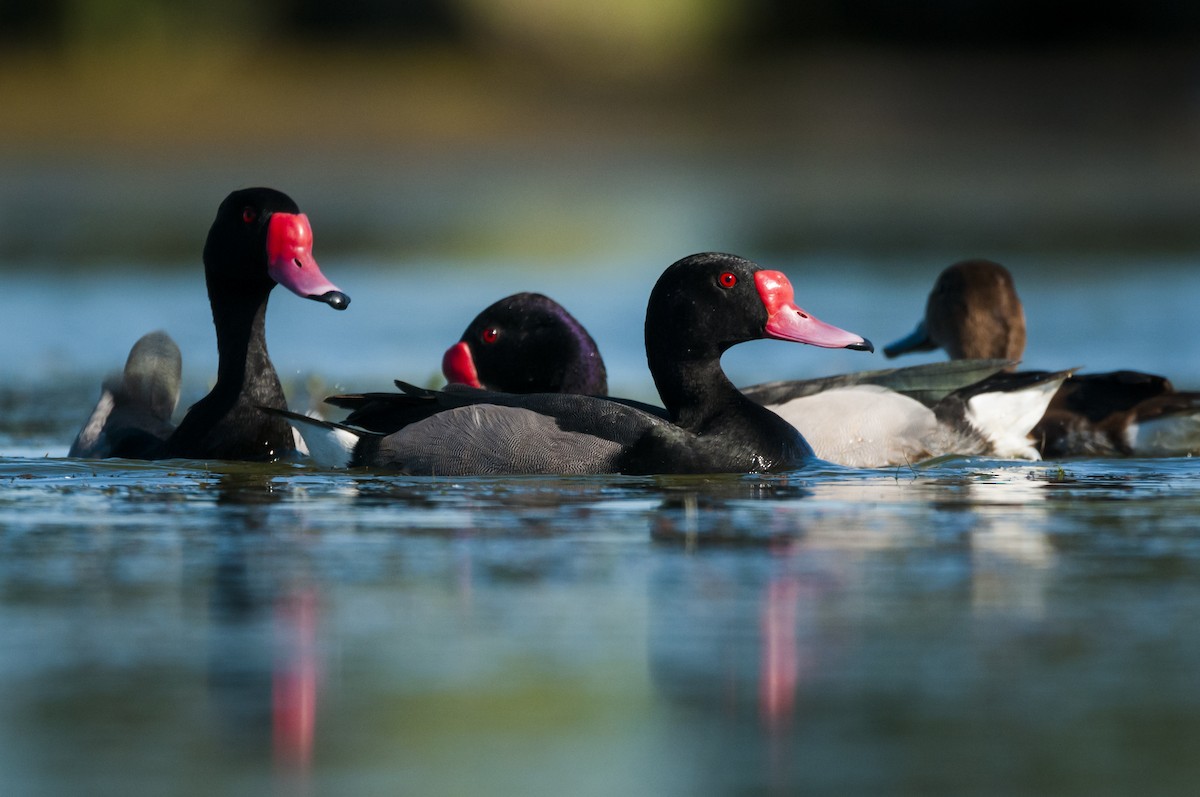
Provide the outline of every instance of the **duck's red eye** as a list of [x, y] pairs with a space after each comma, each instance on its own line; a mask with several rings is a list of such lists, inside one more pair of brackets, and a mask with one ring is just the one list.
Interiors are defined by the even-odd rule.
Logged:
[[495, 327], [488, 327], [490, 328], [485, 328], [481, 334], [481, 339], [483, 343], [488, 344], [494, 343], [497, 339], [499, 335], [499, 330]]
[[248, 224], [254, 222], [258, 216], [256, 209], [252, 207], [247, 207], [243, 209], [242, 217], [244, 222]]
[[732, 288], [736, 285], [738, 280], [735, 274], [727, 271], [722, 273], [719, 278], [719, 282], [722, 287], [728, 289]]

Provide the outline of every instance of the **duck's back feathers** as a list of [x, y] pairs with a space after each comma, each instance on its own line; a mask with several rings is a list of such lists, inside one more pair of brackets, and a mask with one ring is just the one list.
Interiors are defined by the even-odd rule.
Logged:
[[1142, 402], [1175, 393], [1174, 388], [1168, 378], [1157, 375], [1127, 370], [1109, 372], [1077, 374], [1065, 383], [1051, 405], [1051, 410], [1065, 410], [1080, 414], [1093, 423], [1098, 423], [1114, 413], [1126, 412], [1133, 409]]
[[932, 363], [906, 367], [855, 372], [846, 374], [803, 380], [784, 380], [758, 384], [741, 389], [746, 396], [763, 405], [777, 405], [795, 399], [835, 389], [865, 385], [873, 385], [902, 394], [927, 406], [932, 407], [952, 392], [976, 383], [1015, 365], [1013, 361], [994, 359], [990, 360], [963, 360]]
[[356, 394], [344, 394], [326, 397], [325, 402], [334, 406], [351, 411], [344, 420], [345, 424], [373, 432], [386, 433], [395, 432], [410, 424], [428, 417], [434, 409], [427, 399], [420, 399], [406, 393], [371, 392]]

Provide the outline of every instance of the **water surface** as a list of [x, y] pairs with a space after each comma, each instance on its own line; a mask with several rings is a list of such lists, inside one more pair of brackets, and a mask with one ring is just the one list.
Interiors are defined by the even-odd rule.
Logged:
[[1200, 729], [1194, 620], [1200, 610], [1200, 539], [1193, 518], [1200, 501], [1200, 471], [1191, 460], [1059, 466], [963, 461], [886, 474], [829, 468], [779, 477], [452, 480], [321, 474], [298, 467], [103, 464], [9, 458], [0, 469], [0, 610], [6, 635], [0, 649], [0, 771], [8, 792], [25, 794], [498, 793], [558, 794], [891, 793], [1185, 793], [1200, 775], [1190, 742]]
[[[1199, 733], [1200, 468], [1193, 459], [1016, 463], [969, 459], [873, 472], [823, 466], [776, 477], [423, 479], [364, 473], [322, 473], [300, 465], [87, 462], [64, 457], [104, 372], [119, 365], [135, 336], [160, 325], [180, 339], [193, 400], [216, 368], [207, 309], [194, 274], [16, 278], [15, 321], [33, 333], [0, 356], [12, 378], [0, 401], [0, 791], [20, 795], [309, 794], [1191, 794], [1200, 778], [1193, 742]], [[378, 264], [321, 265], [355, 300], [346, 314], [278, 293], [267, 321], [271, 349], [295, 402], [326, 387], [387, 388], [389, 378], [432, 379], [440, 355], [479, 307], [518, 287], [542, 290], [565, 301], [596, 334], [621, 392], [648, 393], [639, 341], [643, 300], [660, 268], [628, 263], [567, 274], [522, 272], [522, 286], [500, 269], [464, 274], [445, 263], [424, 273]], [[1083, 290], [1053, 292], [1066, 277], [1018, 276], [1030, 314], [1030, 365], [1160, 368], [1182, 385], [1200, 384], [1190, 350], [1198, 336], [1185, 296], [1197, 279], [1181, 273], [1169, 292], [1135, 279], [1132, 263]], [[807, 310], [884, 342], [914, 324], [927, 287], [892, 266], [820, 259], [787, 265]], [[738, 382], [881, 366], [880, 357], [763, 342], [726, 358]], [[417, 272], [429, 293], [412, 290]]]

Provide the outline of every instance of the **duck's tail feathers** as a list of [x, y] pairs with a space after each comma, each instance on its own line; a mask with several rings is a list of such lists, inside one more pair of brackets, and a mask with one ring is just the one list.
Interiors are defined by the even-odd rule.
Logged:
[[1052, 399], [1064, 382], [1075, 370], [1071, 369], [1057, 372], [1021, 372], [1013, 374], [1000, 374], [951, 394], [934, 408], [940, 419], [949, 414], [958, 414], [978, 434], [989, 442], [993, 453], [996, 457], [1036, 460], [1041, 456], [1030, 434], [1044, 415]]
[[376, 392], [330, 396], [325, 399], [326, 403], [351, 411], [344, 419], [345, 424], [357, 428], [385, 434], [393, 433], [416, 421], [422, 420], [437, 412], [442, 408], [439, 398], [441, 393], [420, 388], [397, 380], [397, 385], [404, 393], [388, 393]]
[[311, 459], [320, 467], [334, 469], [344, 469], [354, 465], [358, 446], [362, 439], [372, 433], [340, 424], [277, 408], [259, 407], [265, 412], [285, 418], [302, 439]]
[[394, 379], [394, 384], [405, 394], [416, 398], [431, 399], [436, 397], [438, 392], [433, 390], [427, 389], [399, 379]]

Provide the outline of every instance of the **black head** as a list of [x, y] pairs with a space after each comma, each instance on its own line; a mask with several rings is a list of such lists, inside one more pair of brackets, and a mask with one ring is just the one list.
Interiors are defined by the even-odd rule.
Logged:
[[282, 285], [298, 295], [327, 303], [336, 309], [345, 309], [350, 299], [322, 275], [312, 254], [312, 232], [307, 218], [292, 199], [282, 192], [267, 188], [250, 188], [232, 192], [221, 204], [208, 234], [204, 250], [204, 259], [210, 295], [214, 299], [223, 294], [264, 295], [276, 284]]
[[751, 261], [730, 254], [704, 253], [686, 257], [667, 268], [652, 291], [646, 315], [646, 339], [648, 352], [679, 359], [716, 358], [732, 345], [754, 339], [773, 338], [835, 348], [847, 348], [873, 351], [870, 341], [822, 322], [795, 306], [791, 283], [781, 272], [765, 270]]
[[500, 300], [487, 308], [472, 321], [459, 341], [447, 351], [443, 359], [443, 371], [448, 381], [505, 392], [520, 393], [546, 392], [603, 395], [607, 390], [605, 367], [594, 341], [578, 321], [556, 302], [541, 294], [519, 293]]

